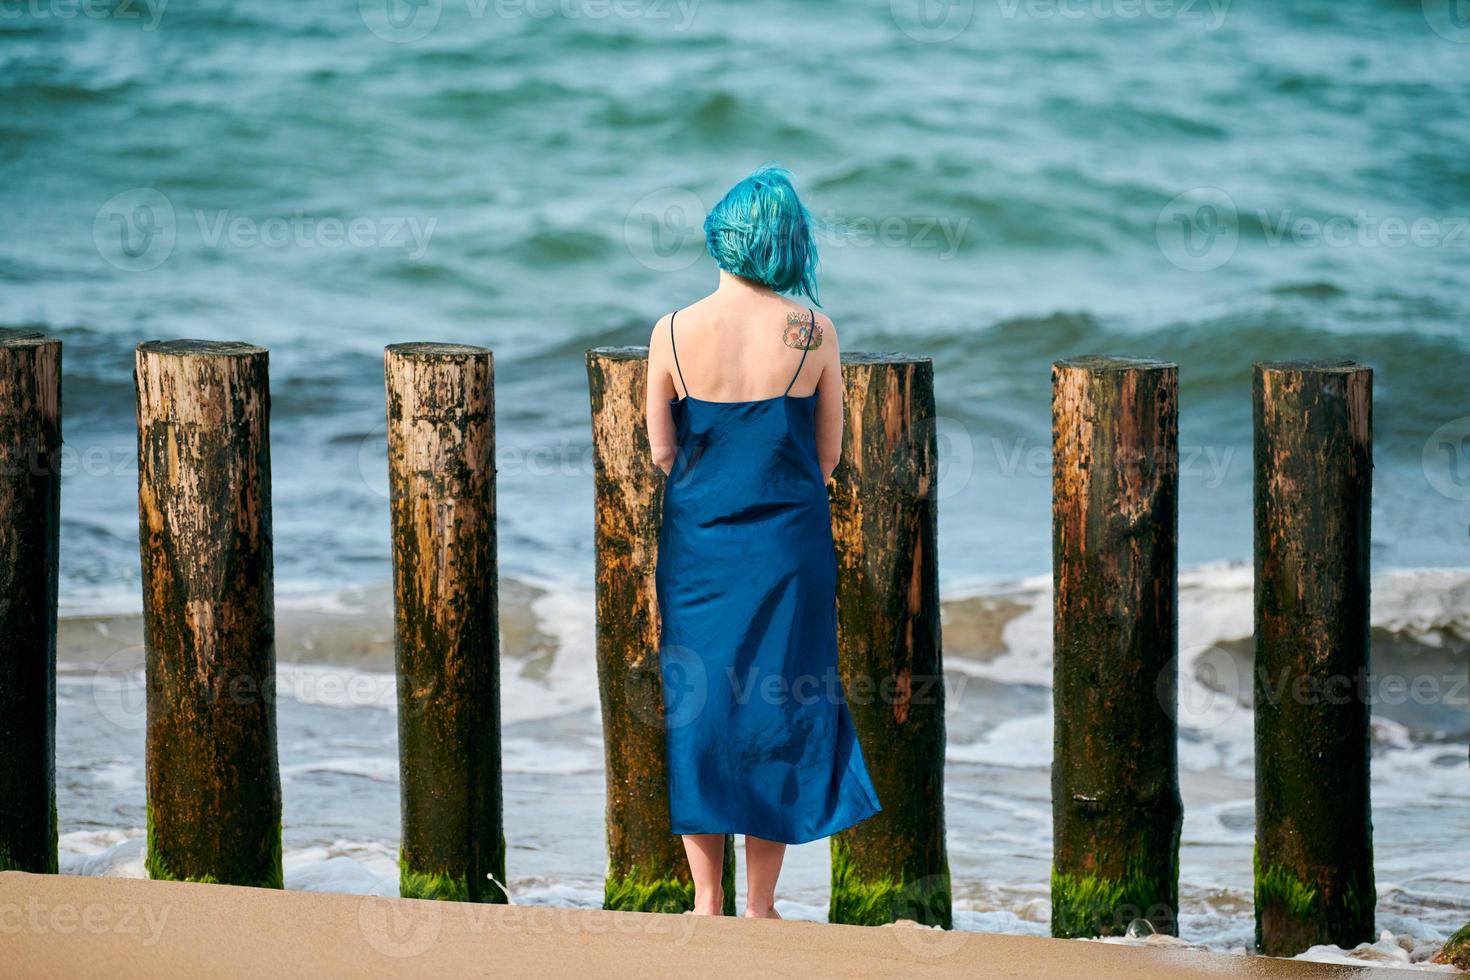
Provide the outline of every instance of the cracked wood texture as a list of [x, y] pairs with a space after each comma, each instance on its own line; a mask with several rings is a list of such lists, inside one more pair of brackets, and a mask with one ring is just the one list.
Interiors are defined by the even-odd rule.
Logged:
[[57, 872], [57, 834], [55, 808], [55, 647], [57, 606], [61, 428], [60, 399], [61, 342], [32, 329], [0, 329], [0, 869], [45, 873]]
[[1178, 854], [1183, 819], [1177, 764], [1177, 500], [1178, 496], [1177, 365], [1148, 359], [1090, 356], [1055, 362], [1052, 369], [1054, 648], [1054, 700], [1052, 934], [1059, 937], [1122, 935], [1134, 918], [1145, 918], [1161, 933], [1178, 935]]
[[281, 797], [277, 758], [274, 680], [273, 560], [270, 490], [268, 351], [243, 343], [191, 341], [151, 342], [138, 345], [136, 359], [140, 534], [147, 683], [147, 792], [149, 819], [147, 866], [151, 877], [281, 888]]
[[832, 838], [832, 899], [828, 918], [836, 923], [879, 924], [905, 918], [946, 928], [952, 925], [951, 893], [945, 836], [944, 795], [945, 712], [937, 567], [937, 434], [932, 361], [898, 354], [850, 353], [842, 356], [845, 408], [842, 456], [830, 486], [838, 572], [837, 598], [840, 670], [860, 743], [883, 811]]
[[[652, 461], [646, 430], [647, 349], [641, 346], [590, 349], [586, 356], [591, 407], [595, 509], [595, 551], [596, 655], [606, 757], [606, 810], [608, 861], [605, 908], [671, 912], [669, 895], [686, 891], [672, 904], [692, 909], [692, 882], [681, 838], [671, 833], [668, 805], [665, 720], [659, 659], [659, 632], [655, 572], [665, 475]], [[726, 836], [724, 875], [725, 912], [734, 915], [734, 835]]]
[[504, 903], [505, 861], [501, 759], [493, 353], [489, 349], [451, 344], [413, 343], [386, 347], [387, 433], [394, 588], [402, 826], [401, 887], [403, 896]]
[[1372, 370], [1353, 361], [1261, 363], [1253, 370], [1254, 467], [1256, 842], [1256, 943], [1262, 954], [1289, 956], [1326, 942], [1348, 948], [1374, 939], [1375, 890], [1370, 799], [1370, 711], [1367, 687], [1370, 655], [1370, 555]]

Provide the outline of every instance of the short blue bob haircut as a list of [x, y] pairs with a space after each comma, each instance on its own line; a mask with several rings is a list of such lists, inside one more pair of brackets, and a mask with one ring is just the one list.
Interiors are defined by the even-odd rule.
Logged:
[[819, 256], [812, 232], [812, 217], [800, 200], [785, 169], [765, 165], [733, 186], [708, 214], [703, 224], [708, 250], [720, 268], [733, 275], [751, 279], [781, 294], [803, 294], [818, 306], [816, 271]]

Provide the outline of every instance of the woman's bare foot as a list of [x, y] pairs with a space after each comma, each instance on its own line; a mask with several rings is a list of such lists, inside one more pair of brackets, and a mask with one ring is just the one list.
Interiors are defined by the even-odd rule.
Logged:
[[780, 919], [782, 918], [773, 905], [764, 909], [747, 907], [743, 917], [750, 918]]

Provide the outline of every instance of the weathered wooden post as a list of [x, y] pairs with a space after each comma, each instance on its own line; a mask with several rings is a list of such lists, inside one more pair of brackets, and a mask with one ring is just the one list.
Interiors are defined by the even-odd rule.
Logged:
[[55, 805], [55, 647], [57, 606], [61, 428], [60, 403], [61, 341], [34, 330], [0, 328], [0, 871], [57, 872], [57, 829]]
[[1178, 858], [1183, 816], [1177, 769], [1177, 366], [1149, 359], [1090, 356], [1057, 361], [1053, 368], [1054, 755], [1052, 769], [1054, 856], [1051, 884], [1053, 936], [1078, 937], [1125, 934], [1132, 919], [1146, 919], [1158, 933], [1178, 935]]
[[1255, 657], [1256, 840], [1255, 861], [1256, 944], [1261, 954], [1289, 956], [1328, 942], [1347, 949], [1374, 938], [1375, 887], [1370, 800], [1369, 631], [1372, 371], [1359, 363], [1340, 361], [1261, 363], [1254, 369]]
[[386, 348], [387, 430], [393, 563], [402, 823], [399, 891], [403, 897], [496, 903], [506, 903], [501, 758], [493, 353], [488, 349], [453, 344], [411, 343]]
[[[681, 838], [670, 832], [665, 721], [659, 660], [659, 627], [654, 575], [665, 476], [652, 461], [645, 424], [647, 349], [640, 346], [589, 349], [587, 363], [591, 406], [595, 504], [596, 602], [596, 653], [606, 757], [608, 867], [604, 908], [612, 910], [679, 912], [693, 908], [693, 886]], [[735, 914], [735, 862], [733, 836], [727, 836], [723, 879], [725, 913]]]
[[136, 351], [140, 534], [147, 686], [147, 867], [150, 877], [281, 888], [281, 797], [276, 746], [272, 538], [270, 488], [268, 351], [249, 344], [184, 340], [143, 342]]
[[879, 925], [901, 918], [951, 928], [951, 891], [945, 839], [943, 773], [945, 746], [944, 698], [937, 577], [937, 440], [932, 361], [903, 355], [853, 353], [842, 356], [846, 407], [842, 459], [834, 474], [831, 496], [838, 569], [839, 667], [861, 744], [883, 811], [831, 839], [832, 882], [829, 920], [841, 923]]

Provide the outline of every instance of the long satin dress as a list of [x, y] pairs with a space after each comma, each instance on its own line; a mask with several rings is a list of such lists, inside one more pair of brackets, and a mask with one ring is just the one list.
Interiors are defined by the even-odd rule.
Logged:
[[671, 401], [678, 451], [665, 488], [656, 577], [661, 626], [660, 662], [664, 700], [671, 832], [678, 834], [735, 833], [794, 845], [825, 837], [852, 826], [882, 810], [864, 760], [837, 669], [836, 564], [829, 500], [816, 449], [815, 418], [817, 395], [794, 396], [787, 394], [755, 401], [711, 402], [684, 395]]

